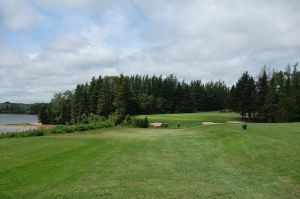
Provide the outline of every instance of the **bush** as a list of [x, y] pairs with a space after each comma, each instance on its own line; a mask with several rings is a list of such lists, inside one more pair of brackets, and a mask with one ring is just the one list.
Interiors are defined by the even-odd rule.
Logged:
[[143, 122], [143, 126], [144, 128], [148, 128], [149, 126], [149, 122], [147, 117], [146, 116]]
[[167, 123], [163, 123], [162, 122], [161, 127], [166, 128], [168, 127], [168, 124]]
[[123, 123], [123, 122], [125, 118], [125, 116], [121, 113], [114, 113], [110, 115], [109, 116], [109, 120], [116, 126]]
[[126, 115], [125, 120], [125, 125], [130, 125], [128, 126], [132, 125], [132, 120], [130, 116], [128, 115]]
[[145, 119], [135, 118], [133, 121], [133, 126], [140, 128], [148, 128], [149, 126], [149, 122], [147, 117], [143, 118]]

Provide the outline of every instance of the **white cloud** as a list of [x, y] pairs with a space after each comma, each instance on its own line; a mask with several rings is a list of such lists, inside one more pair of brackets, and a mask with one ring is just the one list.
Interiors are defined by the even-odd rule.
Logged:
[[[229, 84], [233, 83], [243, 71], [248, 70], [255, 76], [264, 64], [273, 66], [277, 68], [284, 68], [286, 64], [296, 62], [300, 53], [300, 15], [298, 11], [300, 7], [300, 1], [294, 0], [233, 0], [219, 1], [215, 0], [189, 1], [176, 0], [172, 1], [164, 0], [127, 0], [123, 1], [111, 0], [68, 0], [64, 1], [52, 0], [12, 1], [0, 0], [2, 5], [9, 5], [0, 11], [7, 27], [14, 31], [27, 30], [40, 20], [49, 21], [36, 31], [46, 31], [51, 32], [49, 37], [39, 42], [40, 49], [26, 52], [18, 52], [14, 42], [10, 48], [0, 47], [0, 74], [17, 74], [13, 77], [7, 76], [1, 83], [3, 95], [0, 99], [5, 102], [7, 98], [18, 101], [48, 101], [54, 92], [75, 88], [76, 83], [83, 83], [90, 80], [91, 76], [125, 74], [151, 74], [163, 75], [174, 74], [182, 79], [189, 80], [199, 78], [205, 81], [223, 79]], [[40, 13], [45, 10], [50, 14]], [[22, 94], [20, 98], [16, 93]]]
[[40, 22], [41, 21], [43, 17], [41, 13], [31, 5], [28, 1], [18, 0], [0, 0], [0, 12], [1, 12], [3, 16], [4, 25], [6, 26], [13, 31], [20, 31], [25, 30], [31, 27], [36, 23]]

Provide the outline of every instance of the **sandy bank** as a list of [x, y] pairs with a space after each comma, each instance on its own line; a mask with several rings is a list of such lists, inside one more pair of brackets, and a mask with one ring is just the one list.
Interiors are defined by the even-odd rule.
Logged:
[[22, 125], [16, 124], [17, 125], [9, 124], [0, 124], [0, 133], [15, 132], [20, 132], [32, 129], [43, 128], [50, 128], [54, 126], [52, 125], [44, 125], [40, 123], [34, 123], [32, 124], [20, 124]]

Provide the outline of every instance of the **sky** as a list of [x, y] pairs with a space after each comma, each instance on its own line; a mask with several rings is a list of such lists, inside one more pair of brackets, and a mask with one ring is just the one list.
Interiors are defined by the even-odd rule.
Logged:
[[249, 71], [255, 78], [265, 64], [270, 69], [280, 70], [299, 61], [300, 49], [300, 0], [294, 0], [153, 0], [0, 0], [0, 102], [49, 102], [54, 93], [75, 89], [76, 84], [88, 82], [93, 76], [144, 74], [166, 76], [173, 73], [181, 80], [189, 81], [195, 79], [200, 79], [204, 82], [221, 80], [230, 85], [234, 84], [243, 71]]

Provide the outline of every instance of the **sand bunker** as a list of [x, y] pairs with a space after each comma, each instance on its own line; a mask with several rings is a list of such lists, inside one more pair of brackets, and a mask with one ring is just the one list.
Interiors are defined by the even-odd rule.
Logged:
[[235, 124], [242, 124], [244, 122], [236, 121], [228, 121], [224, 123]]
[[154, 123], [149, 123], [149, 125], [156, 127], [161, 127], [163, 123], [159, 122], [152, 122]]
[[208, 122], [203, 122], [200, 124], [205, 125], [209, 125], [222, 124], [222, 123]]
[[230, 124], [240, 124], [243, 122], [237, 121], [227, 121], [224, 123], [220, 123], [210, 122], [203, 122], [200, 124], [205, 125], [210, 125], [221, 124], [225, 124], [225, 123]]

